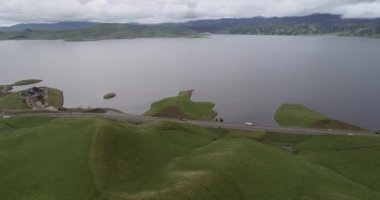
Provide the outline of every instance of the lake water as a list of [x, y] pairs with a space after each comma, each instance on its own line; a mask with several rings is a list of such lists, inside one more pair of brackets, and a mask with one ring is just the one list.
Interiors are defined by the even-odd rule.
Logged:
[[[115, 40], [88, 42], [40, 41], [0, 41], [0, 82], [4, 84], [23, 79], [36, 78], [45, 80], [40, 85], [55, 87], [65, 91], [65, 107], [113, 107], [130, 113], [139, 114], [147, 110], [152, 102], [168, 96], [174, 96], [182, 89], [195, 89], [194, 99], [212, 101], [216, 103], [216, 109], [228, 122], [252, 122], [259, 125], [274, 125], [273, 112], [283, 103], [299, 103], [338, 119], [373, 129], [380, 129], [380, 40], [373, 39], [320, 36], [230, 36], [218, 35], [210, 38], [194, 39], [149, 39]], [[103, 94], [113, 91], [118, 94], [117, 98], [107, 101], [102, 99]]]

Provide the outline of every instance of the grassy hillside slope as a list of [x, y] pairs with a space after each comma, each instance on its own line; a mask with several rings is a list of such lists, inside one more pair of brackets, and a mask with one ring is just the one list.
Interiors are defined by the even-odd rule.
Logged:
[[87, 120], [53, 120], [49, 118], [25, 118], [20, 120], [13, 120], [1, 121], [0, 130], [0, 174], [1, 178], [0, 183], [0, 193], [1, 199], [37, 199], [41, 200], [64, 199], [93, 199], [97, 192], [94, 188], [90, 171], [88, 169], [88, 151], [92, 135], [91, 133], [94, 129], [91, 122]]
[[150, 26], [137, 25], [115, 24], [100, 24], [91, 27], [71, 30], [33, 30], [29, 29], [18, 31], [0, 32], [0, 40], [67, 40], [71, 41], [94, 40], [117, 39], [144, 38], [160, 38], [183, 37], [200, 37], [200, 34], [194, 31], [188, 29], [182, 28], [173, 28]]
[[281, 126], [296, 127], [319, 128], [325, 129], [358, 130], [364, 130], [364, 129], [353, 125], [335, 120], [307, 108], [301, 105], [295, 104], [284, 104], [277, 110], [274, 117], [276, 122]]
[[210, 102], [192, 102], [191, 98], [193, 90], [189, 90], [187, 91], [181, 91], [177, 97], [170, 97], [156, 102], [152, 104], [150, 110], [145, 113], [145, 115], [154, 116], [166, 117], [173, 118], [200, 119], [201, 120], [211, 120], [215, 118], [218, 114], [213, 109], [215, 105]]
[[[379, 148], [366, 148], [379, 142], [378, 138], [350, 137], [307, 137], [266, 133], [255, 133], [204, 129], [195, 126], [164, 122], [137, 125], [98, 118], [16, 118], [0, 120], [0, 195], [2, 199], [75, 199], [130, 199], [134, 200], [147, 199], [258, 199], [262, 200], [327, 199], [335, 200], [344, 199], [371, 200], [380, 198], [380, 187], [375, 180], [380, 174], [377, 156], [369, 157], [379, 153]], [[292, 142], [296, 147], [296, 154], [292, 154], [270, 144], [276, 142]], [[356, 146], [363, 146], [360, 153], [368, 153], [368, 156], [359, 157], [359, 152], [351, 156], [350, 151]], [[343, 151], [335, 147], [348, 148], [347, 153]], [[331, 142], [320, 142], [325, 139]]]
[[0, 109], [9, 109], [22, 110], [29, 109], [23, 101], [23, 99], [20, 94], [20, 92], [14, 92], [2, 97], [0, 97]]
[[300, 157], [310, 162], [330, 169], [346, 177], [367, 187], [380, 192], [380, 181], [378, 177], [380, 177], [380, 170], [378, 166], [380, 166], [380, 160], [377, 158], [380, 152], [380, 140], [377, 138], [349, 137], [327, 136], [317, 136], [297, 144], [296, 148]]

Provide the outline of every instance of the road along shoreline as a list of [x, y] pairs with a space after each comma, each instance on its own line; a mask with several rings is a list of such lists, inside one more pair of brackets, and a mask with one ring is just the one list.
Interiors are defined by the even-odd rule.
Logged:
[[[251, 126], [242, 124], [230, 123], [220, 123], [212, 121], [189, 120], [185, 121], [175, 119], [159, 117], [154, 117], [139, 115], [121, 114], [93, 113], [59, 112], [51, 112], [41, 111], [39, 112], [35, 112], [3, 113], [4, 116], [6, 114], [12, 117], [38, 116], [43, 117], [102, 117], [128, 122], [144, 123], [145, 122], [168, 121], [186, 124], [190, 124], [195, 125], [206, 128], [220, 128], [237, 130], [254, 131], [264, 131], [278, 133], [288, 133], [303, 135], [322, 135], [361, 136], [365, 136], [380, 137], [380, 135], [373, 134], [375, 132], [365, 131], [336, 130], [315, 129], [309, 128], [299, 128], [279, 127], [257, 126]], [[0, 114], [3, 110], [0, 110]]]

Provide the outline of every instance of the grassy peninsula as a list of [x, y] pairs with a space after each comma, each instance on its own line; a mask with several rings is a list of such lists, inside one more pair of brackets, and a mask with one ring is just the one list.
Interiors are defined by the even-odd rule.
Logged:
[[[380, 198], [380, 185], [377, 178], [380, 174], [378, 154], [380, 153], [380, 140], [375, 138], [340, 136], [311, 136], [287, 135], [259, 132], [242, 132], [218, 129], [206, 129], [190, 125], [167, 122], [160, 122], [136, 125], [102, 118], [69, 118], [21, 117], [23, 118], [0, 119], [0, 195], [3, 200], [24, 199], [77, 200], [90, 199], [114, 200], [129, 199], [133, 200], [150, 199], [197, 199], [201, 200], [216, 199], [235, 199], [286, 200], [303, 199], [318, 200], [322, 199], [341, 200], [351, 199], [356, 200], [371, 200]], [[294, 147], [294, 152], [288, 152], [274, 145], [278, 143], [291, 143]]]
[[29, 108], [23, 100], [23, 99], [20, 92], [15, 92], [6, 95], [2, 97], [0, 97], [0, 109], [7, 109], [18, 110], [22, 110], [29, 109]]
[[[35, 108], [34, 106], [39, 105], [38, 109], [45, 109], [45, 107], [44, 106], [39, 104], [40, 101], [38, 101], [32, 102], [31, 99], [26, 96], [21, 96], [24, 91], [20, 91], [18, 92], [11, 92], [6, 94], [2, 96], [0, 96], [0, 109], [13, 110], [27, 110]], [[63, 108], [64, 100], [63, 92], [58, 89], [52, 88], [46, 88], [46, 92], [43, 93], [44, 98], [44, 102], [46, 102], [46, 105], [54, 107], [54, 108], [59, 109]]]
[[15, 82], [12, 84], [4, 85], [0, 85], [0, 94], [5, 93], [13, 89], [13, 86], [21, 86], [35, 84], [41, 82], [42, 82], [42, 80], [36, 79], [25, 79], [27, 80], [22, 80]]
[[217, 112], [213, 111], [215, 104], [211, 102], [192, 102], [191, 97], [193, 92], [192, 90], [183, 91], [179, 92], [178, 96], [174, 97], [170, 97], [156, 102], [152, 104], [150, 109], [144, 115], [152, 116], [167, 117], [171, 118], [184, 119], [182, 118], [189, 119], [212, 120], [217, 116]]
[[24, 80], [18, 81], [12, 84], [12, 86], [19, 86], [28, 85], [35, 84], [41, 82], [42, 82], [42, 80], [36, 79], [26, 79], [28, 80]]
[[111, 99], [115, 97], [116, 97], [116, 93], [109, 93], [105, 95], [104, 94], [103, 99], [107, 100], [110, 99]]
[[325, 129], [358, 130], [364, 130], [364, 129], [347, 123], [341, 122], [337, 120], [332, 119], [329, 117], [316, 112], [301, 105], [295, 104], [284, 104], [277, 110], [274, 117], [276, 122], [281, 126], [295, 127], [318, 128]]

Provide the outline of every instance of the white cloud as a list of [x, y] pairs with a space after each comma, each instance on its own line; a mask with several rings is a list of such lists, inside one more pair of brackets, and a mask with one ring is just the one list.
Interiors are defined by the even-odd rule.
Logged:
[[380, 16], [380, 1], [374, 1], [372, 2], [364, 2], [350, 5], [340, 6], [334, 9], [334, 13], [338, 13], [343, 15], [343, 17], [350, 18], [379, 18]]
[[89, 21], [112, 22], [132, 22], [130, 21], [146, 22], [181, 21], [192, 19], [217, 18], [226, 17], [248, 17], [260, 15], [265, 16], [274, 16], [303, 15], [315, 13], [332, 13], [341, 14], [347, 17], [380, 17], [380, 0], [0, 0], [0, 24], [26, 22], [45, 22], [68, 21]]

